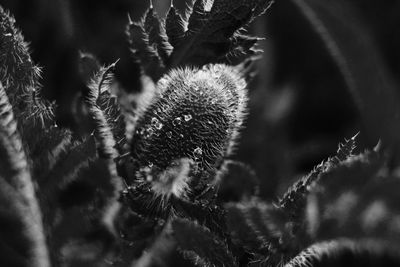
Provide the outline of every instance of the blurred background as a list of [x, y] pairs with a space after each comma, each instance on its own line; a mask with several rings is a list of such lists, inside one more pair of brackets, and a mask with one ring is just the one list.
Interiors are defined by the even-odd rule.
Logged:
[[[249, 31], [258, 36], [266, 38], [259, 45], [265, 52], [256, 65], [257, 74], [249, 85], [250, 95], [249, 114], [235, 158], [246, 163], [254, 169], [260, 181], [260, 194], [267, 199], [273, 199], [279, 194], [297, 177], [309, 171], [322, 160], [335, 153], [338, 143], [360, 131], [358, 139], [359, 149], [371, 148], [378, 142], [380, 134], [370, 129], [380, 128], [364, 118], [377, 113], [369, 104], [371, 99], [358, 100], [350, 85], [351, 79], [344, 74], [343, 68], [332, 54], [332, 46], [326, 45], [330, 35], [320, 38], [324, 29], [316, 27], [306, 9], [299, 7], [299, 1], [276, 0], [271, 10], [251, 24]], [[18, 25], [30, 46], [34, 61], [42, 67], [42, 83], [44, 96], [58, 103], [58, 125], [74, 128], [80, 127], [73, 116], [73, 102], [82, 89], [77, 60], [80, 52], [93, 53], [102, 64], [109, 64], [128, 55], [125, 33], [129, 13], [132, 20], [139, 20], [149, 6], [149, 0], [0, 0], [0, 4], [15, 16]], [[377, 0], [319, 0], [321, 10], [326, 13], [322, 18], [327, 30], [333, 32], [333, 47], [344, 48], [349, 63], [358, 66], [356, 71], [358, 90], [364, 90], [388, 81], [373, 80], [368, 73], [383, 71], [392, 84], [398, 84], [400, 77], [400, 1], [392, 0], [381, 1]], [[118, 74], [129, 90], [139, 91], [138, 67], [130, 64]], [[170, 6], [170, 0], [153, 0], [155, 8], [162, 18]], [[175, 0], [174, 5], [183, 13], [186, 5], [185, 0]], [[375, 99], [375, 105], [386, 106], [384, 102]], [[360, 91], [361, 99], [364, 91]], [[369, 61], [370, 56], [375, 60]]]

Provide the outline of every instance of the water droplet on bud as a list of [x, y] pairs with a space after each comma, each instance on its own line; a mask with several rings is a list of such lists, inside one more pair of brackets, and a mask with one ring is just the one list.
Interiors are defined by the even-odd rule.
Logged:
[[136, 134], [143, 135], [145, 130], [142, 128], [140, 128], [136, 130]]
[[154, 130], [151, 128], [147, 129], [146, 139], [147, 138], [151, 137], [154, 133]]
[[163, 124], [161, 122], [157, 122], [159, 123], [155, 124], [155, 128], [159, 130], [163, 127]]
[[179, 117], [178, 117], [174, 119], [172, 123], [174, 126], [180, 125], [182, 123], [182, 119]]
[[188, 114], [186, 115], [184, 115], [184, 120], [187, 122], [191, 120], [192, 119], [192, 115]]
[[196, 147], [198, 148], [194, 149], [193, 153], [195, 158], [197, 159], [198, 158], [202, 156], [202, 152], [203, 153], [201, 148], [200, 147]]
[[155, 124], [159, 123], [158, 119], [154, 117], [151, 119], [151, 124], [153, 125], [157, 125]]

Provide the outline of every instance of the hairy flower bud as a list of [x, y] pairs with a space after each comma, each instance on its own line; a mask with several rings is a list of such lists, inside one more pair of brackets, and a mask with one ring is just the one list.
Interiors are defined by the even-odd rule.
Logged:
[[163, 170], [167, 168], [175, 161], [185, 157], [196, 163], [199, 172], [212, 172], [219, 168], [224, 158], [231, 153], [245, 114], [247, 96], [245, 90], [246, 84], [237, 71], [232, 67], [224, 65], [209, 65], [199, 69], [195, 68], [175, 69], [161, 79], [158, 83], [158, 91], [156, 96], [138, 121], [132, 141], [132, 154], [139, 167], [148, 167]]

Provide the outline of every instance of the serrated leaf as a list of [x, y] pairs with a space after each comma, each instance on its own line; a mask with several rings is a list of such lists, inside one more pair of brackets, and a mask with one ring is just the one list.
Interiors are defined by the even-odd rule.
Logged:
[[[166, 68], [170, 69], [182, 66], [190, 65], [199, 67], [212, 63], [224, 63], [232, 65], [237, 65], [250, 58], [255, 59], [255, 55], [260, 52], [254, 48], [254, 44], [260, 39], [245, 36], [243, 27], [247, 26], [254, 18], [264, 13], [272, 5], [273, 0], [254, 0], [250, 1], [238, 0], [233, 1], [221, 0], [212, 1], [206, 0], [193, 0], [187, 9], [185, 18], [179, 15], [172, 5], [169, 11], [165, 23], [166, 30], [151, 7], [145, 17], [144, 23], [130, 23], [131, 30], [137, 31], [133, 35], [140, 36], [139, 40], [132, 42], [132, 49], [136, 51], [137, 57], [142, 59], [142, 63], [146, 65], [144, 69], [156, 82]], [[173, 45], [174, 49], [171, 54], [169, 43]], [[157, 58], [163, 58], [163, 66]], [[151, 68], [147, 66], [151, 63], [155, 63]], [[168, 38], [164, 38], [166, 31]], [[163, 47], [166, 49], [158, 50]]]
[[399, 183], [398, 179], [385, 172], [385, 160], [375, 152], [367, 152], [352, 157], [326, 172], [321, 175], [318, 185], [312, 192], [309, 198], [308, 207], [307, 221], [310, 234], [317, 240], [324, 240], [338, 237], [361, 238], [375, 238], [389, 240], [400, 243], [400, 231], [395, 227], [393, 227], [400, 216], [400, 211], [398, 207], [398, 201], [400, 201], [398, 194]]
[[15, 25], [15, 19], [0, 6], [0, 80], [6, 88], [7, 94], [18, 118], [20, 114], [26, 108], [26, 104], [33, 102], [31, 91], [33, 89], [38, 85], [39, 73], [39, 68], [34, 65], [30, 57], [28, 46], [23, 37]]
[[306, 200], [309, 193], [309, 186], [318, 179], [320, 174], [326, 170], [330, 163], [323, 162], [317, 166], [307, 175], [303, 177], [288, 189], [288, 191], [284, 194], [283, 198], [279, 202], [279, 206], [296, 221], [297, 219], [300, 224], [304, 216], [304, 212], [306, 204]]
[[247, 14], [247, 10], [252, 10], [251, 14], [249, 14], [248, 21], [249, 23], [257, 17], [265, 13], [267, 9], [269, 9], [273, 1], [269, 0], [247, 0], [249, 1], [237, 0], [230, 1], [228, 0], [214, 0], [214, 1], [213, 5], [211, 9], [211, 13], [238, 11], [239, 8], [242, 8], [246, 10], [246, 12], [242, 11]]
[[127, 33], [128, 35], [131, 50], [135, 59], [138, 61], [143, 69], [144, 73], [153, 79], [153, 81], [157, 81], [161, 77], [164, 72], [165, 68], [164, 64], [158, 53], [149, 43], [149, 37], [145, 30], [142, 21], [137, 23], [132, 23], [128, 25]]
[[175, 48], [179, 46], [181, 42], [184, 37], [186, 30], [186, 22], [173, 6], [171, 6], [168, 12], [166, 19], [166, 35], [167, 33], [169, 43]]
[[188, 220], [180, 219], [176, 219], [171, 222], [174, 236], [181, 250], [197, 254], [203, 261], [212, 266], [238, 266], [234, 257], [224, 242], [214, 235], [206, 228]]
[[191, 12], [192, 10], [188, 23], [188, 30], [187, 34], [189, 35], [194, 33], [194, 34], [201, 30], [202, 28], [206, 22], [208, 14], [205, 9], [207, 0], [194, 0], [194, 2]]
[[[335, 194], [345, 188], [360, 188], [367, 183], [373, 181], [375, 176], [384, 165], [384, 158], [380, 156], [378, 152], [372, 151], [367, 151], [363, 153], [351, 157], [346, 160], [341, 162], [333, 168], [328, 169], [320, 175], [318, 183], [318, 187], [329, 187], [329, 193]], [[332, 176], [337, 176], [337, 179], [331, 179]], [[351, 177], [351, 179], [347, 179]], [[342, 181], [341, 183], [338, 181]]]
[[39, 82], [40, 74], [40, 70], [33, 62], [30, 56], [28, 46], [22, 35], [16, 27], [14, 18], [0, 6], [0, 80], [4, 85], [18, 123], [19, 131], [24, 143], [29, 149], [36, 145], [37, 139], [40, 135], [37, 132], [45, 132], [45, 128], [49, 128], [55, 125], [54, 117], [54, 104], [41, 98]]
[[335, 164], [337, 164], [347, 159], [352, 156], [352, 153], [356, 147], [356, 138], [358, 135], [357, 133], [356, 135], [349, 139], [350, 140], [345, 140], [345, 142], [344, 144], [340, 143], [339, 144], [337, 152], [335, 157], [330, 160]]
[[149, 45], [154, 47], [160, 57], [163, 61], [164, 65], [167, 65], [170, 55], [172, 51], [172, 47], [168, 41], [168, 37], [167, 37], [165, 28], [163, 24], [157, 14], [154, 10], [154, 8], [150, 8], [145, 16], [144, 25], [146, 31], [148, 36], [148, 40]]
[[219, 59], [221, 63], [222, 62], [227, 62], [232, 65], [237, 65], [243, 62], [247, 59], [255, 58], [262, 53], [262, 50], [256, 49], [254, 47], [258, 41], [262, 40], [262, 38], [253, 37], [241, 34], [235, 34], [231, 39], [231, 44], [228, 53]]
[[[230, 40], [236, 32], [249, 23], [256, 17], [264, 12], [270, 5], [271, 1], [259, 0], [246, 1], [242, 0], [229, 1], [225, 0], [215, 0], [206, 20], [201, 17], [201, 27], [197, 28], [200, 23], [196, 23], [196, 32], [188, 32], [182, 41], [182, 45], [175, 49], [171, 56], [171, 67], [190, 64], [200, 66], [209, 63], [214, 63], [229, 53], [232, 49]], [[198, 10], [202, 9], [203, 1], [197, 1], [194, 5], [198, 4]], [[198, 17], [195, 21], [199, 21]]]
[[111, 196], [108, 200], [108, 205], [105, 209], [103, 215], [102, 223], [112, 232], [114, 231], [113, 223], [114, 217], [119, 207], [119, 203], [117, 202], [120, 192], [123, 189], [122, 180], [118, 175], [115, 160], [118, 156], [118, 152], [115, 148], [116, 144], [113, 134], [107, 119], [107, 111], [103, 110], [100, 105], [100, 100], [101, 96], [104, 91], [109, 91], [109, 84], [112, 79], [111, 69], [115, 66], [111, 65], [110, 67], [101, 69], [89, 85], [89, 94], [87, 101], [89, 112], [92, 117], [95, 127], [94, 135], [96, 140], [98, 143], [98, 153], [100, 158], [103, 159], [108, 169], [113, 187], [113, 191]]
[[[26, 238], [29, 242], [29, 246], [28, 250], [16, 252], [23, 254], [26, 260], [33, 266], [50, 266], [49, 259], [43, 227], [41, 213], [35, 192], [28, 165], [17, 128], [12, 109], [7, 97], [5, 90], [0, 82], [0, 166], [0, 175], [1, 185], [6, 201], [13, 201], [15, 204], [13, 212], [15, 213], [18, 221], [22, 227], [21, 232], [22, 238]], [[14, 198], [7, 200], [7, 195]]]
[[342, 161], [347, 159], [353, 154], [351, 154], [355, 147], [355, 140], [358, 134], [347, 140], [346, 140], [345, 144], [339, 144], [339, 146], [336, 155], [325, 162], [323, 162], [317, 166], [307, 175], [303, 177], [293, 185], [289, 189], [284, 195], [282, 199], [279, 202], [280, 207], [285, 210], [285, 212], [291, 215], [294, 220], [301, 224], [304, 217], [307, 197], [310, 191], [310, 187], [314, 182], [318, 181], [319, 177], [329, 169], [337, 165]]
[[125, 136], [126, 127], [125, 123], [124, 116], [121, 111], [118, 101], [117, 96], [113, 95], [108, 91], [105, 91], [100, 94], [98, 101], [99, 108], [103, 110], [106, 117], [108, 125], [109, 125], [113, 134], [114, 138], [116, 142], [116, 147], [121, 155], [125, 151], [127, 143], [126, 134]]
[[112, 129], [108, 122], [107, 117], [106, 106], [100, 106], [105, 101], [103, 97], [107, 98], [110, 95], [105, 92], [109, 92], [109, 85], [112, 81], [112, 75], [111, 70], [114, 66], [113, 64], [107, 68], [102, 68], [96, 75], [88, 86], [89, 88], [89, 95], [87, 99], [87, 103], [89, 108], [89, 111], [95, 123], [95, 136], [99, 143], [98, 152], [100, 157], [106, 159], [113, 160], [119, 155], [115, 149], [116, 143], [113, 136]]

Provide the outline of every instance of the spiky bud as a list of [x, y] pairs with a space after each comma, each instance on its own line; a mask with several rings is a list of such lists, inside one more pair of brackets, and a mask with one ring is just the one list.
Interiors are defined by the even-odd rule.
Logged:
[[18, 108], [18, 112], [26, 108], [22, 102], [25, 101], [33, 101], [31, 98], [31, 89], [38, 86], [39, 72], [39, 68], [35, 66], [30, 57], [28, 45], [20, 32], [16, 27], [14, 18], [0, 6], [0, 80], [6, 89], [9, 98], [15, 109]]
[[133, 158], [139, 168], [155, 168], [161, 171], [169, 167], [173, 162], [182, 158], [186, 158], [196, 163], [198, 173], [212, 173], [220, 167], [224, 158], [231, 153], [244, 118], [247, 97], [245, 89], [246, 84], [235, 68], [224, 65], [209, 65], [199, 69], [195, 68], [175, 69], [158, 81], [158, 93], [146, 110], [139, 119], [133, 136], [132, 151]]

